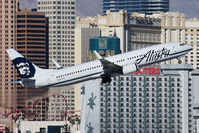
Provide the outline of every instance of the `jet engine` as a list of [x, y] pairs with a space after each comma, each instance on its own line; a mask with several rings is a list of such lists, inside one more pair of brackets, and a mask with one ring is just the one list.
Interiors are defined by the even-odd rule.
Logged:
[[138, 71], [138, 66], [135, 64], [129, 64], [131, 65], [127, 65], [123, 66], [122, 70], [123, 74], [128, 74], [129, 73]]

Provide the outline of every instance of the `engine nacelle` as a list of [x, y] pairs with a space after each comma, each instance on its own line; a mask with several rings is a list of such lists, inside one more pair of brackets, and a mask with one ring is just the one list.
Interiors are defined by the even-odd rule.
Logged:
[[124, 73], [122, 74], [128, 74], [129, 73], [138, 71], [138, 66], [135, 64], [129, 64], [131, 65], [127, 65], [123, 66], [122, 72]]

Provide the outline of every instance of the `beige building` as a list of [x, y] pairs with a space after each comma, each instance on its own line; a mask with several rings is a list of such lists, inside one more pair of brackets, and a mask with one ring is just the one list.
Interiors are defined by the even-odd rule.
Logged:
[[[155, 14], [151, 16], [158, 17], [160, 20], [161, 18], [161, 43], [174, 42], [180, 42], [185, 43], [185, 14], [183, 14], [176, 12], [166, 12], [168, 13], [165, 13]], [[165, 62], [167, 64], [177, 64], [179, 63], [177, 59], [175, 59]], [[182, 63], [185, 63], [185, 58], [181, 58]]]
[[97, 24], [100, 29], [101, 33], [101, 36], [118, 36], [116, 37], [120, 38], [120, 47], [122, 51], [122, 52], [126, 51], [124, 47], [127, 42], [126, 35], [127, 34], [124, 26], [125, 24], [125, 12], [121, 10], [122, 11], [116, 12], [110, 12], [109, 9], [106, 13], [106, 15], [98, 15], [97, 18]]
[[1, 0], [0, 3], [0, 50], [0, 55], [1, 53], [0, 60], [1, 61], [0, 68], [0, 114], [3, 113], [3, 114], [12, 111], [9, 109], [15, 109], [16, 105], [16, 84], [10, 84], [7, 82], [12, 81], [16, 81], [16, 75], [14, 70], [14, 66], [8, 57], [8, 55], [6, 52], [7, 49], [11, 48], [15, 48], [15, 43], [16, 39], [15, 38], [16, 34], [14, 33], [16, 32], [15, 29], [16, 13], [18, 9], [18, 4], [17, 0]]
[[[75, 62], [76, 66], [78, 64], [84, 63], [88, 61], [89, 41], [90, 38], [95, 36], [99, 36], [100, 34], [100, 30], [97, 25], [97, 18], [88, 17], [86, 18], [81, 18], [77, 17], [76, 19], [75, 36]], [[80, 103], [81, 105], [80, 98], [81, 88], [81, 84], [76, 84], [75, 86], [74, 84], [75, 92], [75, 106], [76, 114], [80, 115], [80, 112], [77, 110], [80, 110]]]
[[75, 62], [74, 61], [74, 49], [75, 45], [74, 36], [75, 21], [76, 1], [74, 0], [38, 0], [37, 3], [37, 7], [38, 11], [43, 12], [45, 12], [46, 15], [49, 19], [49, 68], [53, 68], [54, 66], [53, 61], [52, 63], [53, 58], [55, 60], [63, 66], [67, 67], [68, 66], [73, 66]]
[[[121, 10], [122, 11], [117, 12], [113, 12], [107, 11], [105, 16], [98, 15], [97, 17], [91, 18], [92, 17], [84, 18], [80, 18], [76, 19], [76, 23], [77, 23], [79, 29], [85, 27], [85, 26], [89, 27], [91, 25], [99, 28], [100, 32], [101, 32], [101, 36], [113, 36], [115, 35], [120, 38], [120, 45], [121, 49], [123, 52], [137, 49], [145, 47], [156, 44], [171, 42], [180, 42], [185, 43], [185, 14], [183, 14], [176, 12], [158, 13], [160, 14], [147, 15], [143, 14], [133, 13], [127, 17], [126, 12]], [[175, 59], [173, 60], [166, 63], [172, 63], [177, 64], [178, 60]], [[76, 37], [83, 33], [77, 32]], [[183, 58], [181, 63], [185, 63], [185, 59]], [[77, 44], [81, 47], [80, 43]]]
[[186, 28], [185, 35], [185, 43], [193, 46], [193, 50], [187, 54], [186, 59], [187, 63], [193, 65], [191, 66], [195, 69], [199, 69], [199, 19], [193, 18], [195, 19], [190, 19], [186, 20], [185, 24]]
[[[185, 14], [183, 14], [176, 12], [165, 12], [167, 13], [162, 13], [149, 15], [134, 13], [133, 12], [130, 16], [130, 20], [131, 19], [136, 19], [132, 22], [137, 23], [142, 23], [140, 24], [144, 26], [143, 27], [142, 31], [139, 32], [141, 33], [136, 33], [132, 34], [132, 38], [131, 36], [129, 37], [133, 39], [129, 39], [131, 42], [131, 40], [135, 42], [136, 42], [136, 41], [140, 43], [139, 41], [144, 40], [143, 42], [147, 44], [146, 46], [149, 46], [149, 44], [153, 45], [154, 44], [161, 43], [176, 42], [180, 42], [185, 43]], [[177, 59], [173, 59], [173, 60], [165, 62], [166, 63], [178, 64], [178, 60]], [[185, 63], [185, 58], [184, 58], [180, 60], [183, 62], [181, 63]], [[150, 26], [154, 25], [151, 29], [147, 27], [147, 25]], [[137, 30], [135, 26], [131, 28], [133, 28], [136, 30]], [[135, 46], [139, 48], [137, 44], [135, 43]], [[139, 22], [135, 22], [137, 21], [137, 18]], [[140, 27], [139, 30], [141, 30], [142, 29]], [[130, 21], [131, 24], [131, 20]], [[148, 37], [147, 35], [148, 33]]]
[[88, 56], [89, 46], [90, 40], [89, 39], [93, 37], [100, 36], [100, 30], [97, 24], [97, 18], [88, 17], [86, 18], [81, 18], [77, 17], [76, 19], [75, 36], [75, 64], [80, 64], [88, 61]]
[[177, 12], [168, 12], [166, 13], [162, 13], [158, 14], [158, 16], [161, 20], [161, 29], [162, 27], [161, 41], [162, 43], [173, 42], [180, 42], [185, 43], [185, 14], [181, 14]]
[[[81, 43], [82, 39], [80, 42], [77, 42], [80, 37], [84, 35], [81, 35], [85, 33], [86, 32], [81, 32], [87, 28], [86, 31], [89, 36], [87, 39], [94, 36], [118, 36], [116, 37], [120, 38], [120, 47], [123, 52], [124, 50], [124, 45], [127, 43], [126, 40], [125, 36], [126, 32], [124, 28], [125, 16], [125, 12], [121, 10], [120, 12], [113, 12], [107, 11], [106, 15], [97, 15], [96, 17], [92, 17], [82, 18], [77, 17], [76, 21], [75, 36], [76, 39], [75, 40], [77, 45], [79, 45], [75, 48], [78, 48], [82, 42]], [[90, 45], [88, 44], [87, 44], [88, 46]], [[84, 37], [86, 36], [85, 34]], [[89, 33], [90, 32], [92, 33]]]
[[[100, 16], [102, 15], [98, 15], [98, 16], [93, 18], [89, 17], [85, 18], [80, 18], [76, 19], [76, 29], [82, 29], [86, 27], [88, 28], [88, 27], [93, 29], [97, 27], [100, 31], [101, 36], [116, 36], [121, 39], [120, 40], [120, 47], [122, 52], [123, 52], [140, 48], [152, 45], [161, 43], [161, 22], [160, 18], [152, 16], [147, 16], [147, 17], [143, 14], [134, 13], [129, 16], [128, 17], [126, 12], [121, 10], [122, 11], [116, 12], [112, 12], [108, 11], [107, 10], [106, 15]], [[79, 37], [80, 34], [76, 32], [76, 37]], [[91, 27], [91, 25], [93, 26], [95, 27]]]
[[[52, 61], [53, 59], [57, 61], [58, 63], [64, 67], [67, 67], [74, 66], [75, 62], [75, 34], [74, 29], [75, 31], [76, 5], [76, 0], [38, 0], [37, 3], [37, 7], [38, 11], [45, 12], [46, 15], [49, 19], [49, 68], [55, 68], [55, 66]], [[58, 102], [55, 100], [60, 98], [56, 97], [51, 97], [49, 100], [49, 109], [48, 116], [52, 117], [57, 113], [53, 111], [57, 108], [54, 108], [56, 103], [62, 104], [62, 101]], [[71, 87], [63, 87], [60, 89], [64, 90], [66, 90], [71, 89], [69, 90], [75, 93], [71, 94], [75, 97], [76, 93], [75, 88], [70, 86]], [[57, 94], [62, 95], [62, 92], [57, 88], [52, 88], [53, 92], [53, 94]], [[62, 120], [62, 118], [60, 117], [56, 119], [58, 120]], [[75, 110], [73, 106], [71, 110]], [[70, 103], [74, 105], [74, 102]], [[66, 96], [69, 94], [65, 94]], [[65, 107], [65, 105], [62, 106]]]
[[75, 111], [76, 113], [75, 106], [75, 90], [73, 86], [70, 86], [66, 88], [68, 89], [59, 89], [59, 92], [54, 93], [52, 96], [49, 96], [48, 114], [48, 120], [51, 121], [66, 121], [70, 115], [74, 114]]
[[125, 23], [125, 29], [127, 32], [127, 34], [125, 35], [128, 41], [126, 44], [126, 50], [129, 51], [138, 49], [161, 43], [161, 22], [160, 18], [152, 16], [147, 16], [144, 14], [133, 13], [129, 16], [128, 20]]

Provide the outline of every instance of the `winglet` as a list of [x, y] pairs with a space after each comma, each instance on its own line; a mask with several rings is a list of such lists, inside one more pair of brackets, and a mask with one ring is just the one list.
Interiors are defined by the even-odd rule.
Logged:
[[62, 69], [63, 67], [59, 64], [53, 59], [54, 60], [52, 60], [55, 65], [57, 68], [58, 69]]
[[98, 59], [103, 59], [103, 58], [98, 52], [94, 50], [94, 52]]

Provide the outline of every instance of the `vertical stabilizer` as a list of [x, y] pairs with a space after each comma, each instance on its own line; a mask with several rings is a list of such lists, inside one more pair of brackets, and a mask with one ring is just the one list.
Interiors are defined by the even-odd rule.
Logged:
[[7, 52], [9, 56], [13, 63], [14, 63], [15, 67], [16, 68], [18, 73], [21, 78], [29, 78], [33, 79], [37, 77], [37, 76], [47, 72], [49, 70], [43, 69], [42, 69], [33, 64], [33, 63], [17, 52], [16, 50], [12, 49], [8, 49]]

